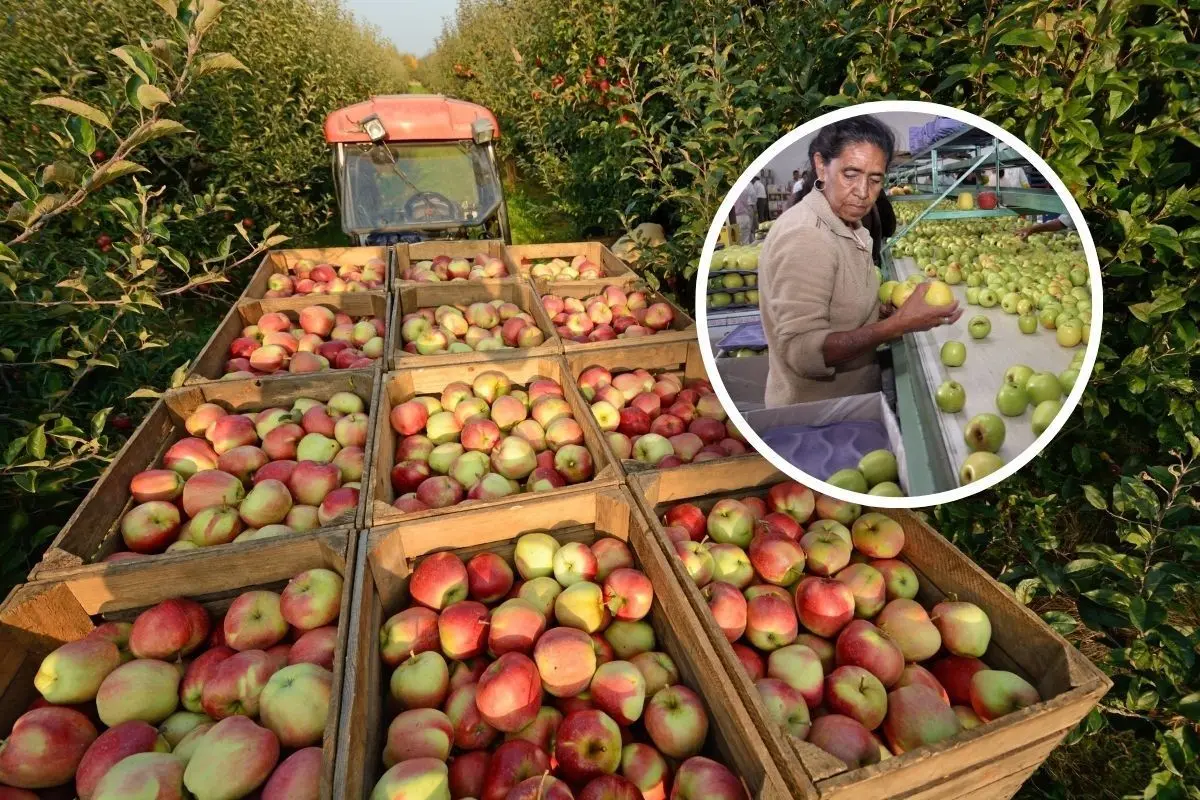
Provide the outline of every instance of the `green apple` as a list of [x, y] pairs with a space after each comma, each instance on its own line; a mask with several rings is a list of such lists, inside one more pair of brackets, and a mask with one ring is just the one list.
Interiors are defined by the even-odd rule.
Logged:
[[957, 367], [962, 366], [965, 361], [966, 355], [966, 346], [961, 342], [956, 340], [952, 340], [944, 343], [941, 348], [940, 353], [940, 357], [943, 364], [949, 367]]
[[949, 286], [944, 282], [939, 280], [935, 280], [930, 283], [925, 295], [925, 302], [930, 305], [935, 306], [949, 306], [955, 303], [955, 299], [953, 293]]
[[1026, 390], [1018, 386], [1005, 382], [1001, 387], [996, 396], [996, 407], [1004, 416], [1015, 417], [1024, 413], [1029, 404], [1029, 396]]
[[982, 282], [982, 276], [976, 272], [972, 272], [967, 277], [966, 282], [967, 288], [978, 288]]
[[1041, 435], [1050, 425], [1062, 407], [1062, 401], [1058, 399], [1041, 401], [1035, 408], [1032, 415], [1032, 428], [1035, 435]]
[[978, 297], [979, 305], [983, 307], [988, 308], [996, 306], [999, 301], [996, 291], [990, 286], [980, 290]]
[[900, 486], [896, 483], [888, 481], [880, 483], [872, 487], [868, 493], [870, 495], [896, 497], [904, 497], [905, 495]]
[[993, 453], [983, 451], [970, 454], [962, 464], [959, 475], [961, 484], [965, 485], [991, 474], [1003, 466], [1004, 462], [1001, 458]]
[[1004, 383], [1012, 385], [1024, 389], [1029, 379], [1034, 373], [1033, 369], [1025, 365], [1013, 365], [1004, 373]]
[[828, 483], [852, 492], [862, 493], [866, 493], [869, 489], [865, 476], [857, 469], [844, 469], [836, 472], [827, 479]]
[[1006, 428], [1004, 422], [999, 416], [989, 413], [985, 413], [974, 416], [969, 422], [964, 431], [964, 441], [973, 452], [985, 451], [990, 452], [997, 452], [1003, 444], [1006, 434]]
[[1015, 292], [1010, 291], [1003, 296], [1000, 303], [1001, 307], [1006, 313], [1013, 314], [1018, 313], [1018, 306], [1021, 300], [1020, 296]]
[[1048, 306], [1042, 309], [1039, 315], [1039, 321], [1044, 328], [1051, 330], [1055, 329], [1056, 319], [1060, 312], [1060, 306]]
[[889, 304], [891, 301], [892, 293], [899, 282], [892, 280], [882, 283], [878, 293], [879, 303]]
[[1021, 332], [1025, 334], [1032, 334], [1036, 332], [1038, 325], [1038, 318], [1032, 314], [1025, 313], [1018, 316], [1018, 327]]
[[1032, 300], [1026, 297], [1023, 297], [1017, 301], [1017, 313], [1020, 315], [1030, 315], [1034, 308]]
[[976, 287], [968, 287], [965, 292], [968, 305], [979, 305], [979, 295], [980, 289]]
[[962, 385], [955, 381], [951, 380], [942, 383], [936, 391], [935, 400], [940, 410], [946, 413], [956, 413], [962, 410], [965, 404], [965, 390]]
[[1069, 394], [1079, 374], [1079, 368], [1071, 367], [1058, 373], [1058, 380], [1061, 388], [1064, 395]]
[[1074, 313], [1068, 310], [1063, 310], [1055, 317], [1055, 329], [1074, 324], [1082, 324]]
[[895, 455], [887, 449], [881, 449], [870, 452], [863, 456], [858, 465], [858, 469], [871, 487], [881, 483], [898, 481], [898, 464]]
[[1088, 281], [1088, 274], [1087, 270], [1081, 267], [1077, 267], [1070, 270], [1069, 274], [1069, 278], [1072, 284], [1077, 287], [1083, 287]]
[[983, 339], [991, 332], [991, 321], [985, 316], [980, 315], [972, 318], [968, 324], [968, 330], [973, 339]]
[[945, 283], [952, 285], [962, 284], [963, 276], [960, 268], [953, 266], [947, 269], [945, 277]]
[[1049, 400], [1059, 400], [1063, 394], [1057, 376], [1050, 372], [1038, 372], [1029, 377], [1024, 387], [1029, 395], [1030, 401], [1035, 406]]
[[1067, 347], [1074, 347], [1080, 344], [1084, 339], [1084, 326], [1073, 320], [1058, 325], [1056, 332], [1056, 339], [1060, 346]]

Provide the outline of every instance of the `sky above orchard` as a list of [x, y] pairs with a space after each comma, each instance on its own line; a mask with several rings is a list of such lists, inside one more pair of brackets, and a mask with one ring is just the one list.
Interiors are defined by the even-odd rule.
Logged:
[[443, 28], [445, 19], [452, 16], [457, 6], [457, 0], [346, 0], [346, 5], [359, 20], [370, 23], [380, 28], [384, 34], [394, 42], [400, 51], [420, 57], [431, 52]]

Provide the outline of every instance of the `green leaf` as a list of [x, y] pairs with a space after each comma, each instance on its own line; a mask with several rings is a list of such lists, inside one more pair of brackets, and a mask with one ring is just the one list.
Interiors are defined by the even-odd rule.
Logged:
[[102, 111], [86, 103], [63, 96], [53, 96], [34, 101], [33, 105], [43, 105], [59, 109], [78, 116], [104, 128], [111, 130], [111, 122], [108, 116]]
[[1006, 46], [1010, 45], [1022, 47], [1041, 47], [1047, 50], [1053, 49], [1054, 45], [1052, 40], [1045, 31], [1030, 29], [1017, 29], [1007, 32], [996, 41], [998, 45]]
[[98, 411], [91, 417], [90, 424], [91, 435], [94, 437], [100, 436], [103, 432], [107, 419], [113, 409], [109, 407]]
[[0, 241], [0, 262], [19, 263], [19, 259], [15, 252], [10, 249], [7, 245]]
[[47, 442], [44, 424], [34, 429], [28, 436], [27, 447], [28, 452], [37, 459], [45, 458]]
[[116, 160], [105, 165], [94, 173], [88, 183], [89, 189], [97, 189], [122, 177], [135, 173], [147, 171], [145, 167], [126, 160]]
[[52, 358], [48, 363], [54, 364], [72, 369], [77, 369], [79, 365], [75, 359], [59, 358]]
[[170, 104], [170, 98], [168, 94], [158, 87], [148, 83], [138, 86], [135, 94], [137, 101], [140, 106], [149, 110], [153, 110], [163, 104]]
[[96, 149], [96, 138], [94, 129], [90, 121], [82, 117], [73, 116], [68, 118], [65, 124], [65, 128], [76, 150], [89, 158]]
[[178, 4], [177, 0], [154, 0], [155, 3], [163, 10], [165, 14], [173, 20], [177, 18], [178, 12]]
[[116, 48], [110, 51], [146, 82], [153, 83], [157, 78], [157, 67], [149, 53], [139, 47], [131, 45]]
[[36, 199], [40, 194], [36, 184], [24, 175], [17, 166], [8, 162], [0, 162], [0, 181], [25, 199]]
[[1160, 625], [1166, 618], [1166, 608], [1152, 601], [1147, 601], [1141, 597], [1136, 596], [1130, 599], [1129, 608], [1129, 619], [1139, 631], [1146, 632]]
[[127, 399], [157, 399], [162, 396], [162, 392], [150, 388], [144, 387], [136, 390], [127, 396]]
[[160, 119], [146, 122], [133, 131], [126, 139], [127, 146], [131, 149], [157, 139], [190, 132], [183, 124], [172, 120]]
[[218, 17], [224, 9], [225, 4], [219, 0], [197, 0], [198, 4], [198, 12], [194, 21], [194, 27], [197, 34], [202, 36], [216, 21]]
[[197, 77], [220, 71], [238, 70], [247, 72], [251, 72], [241, 61], [231, 54], [226, 52], [207, 55], [202, 57], [196, 69]]
[[1094, 507], [1101, 510], [1107, 510], [1107, 502], [1102, 492], [1096, 487], [1090, 484], [1083, 487], [1086, 500]]
[[1194, 692], [1181, 699], [1177, 706], [1179, 712], [1185, 717], [1193, 722], [1200, 722], [1200, 692]]
[[1041, 614], [1042, 619], [1054, 630], [1061, 635], [1066, 636], [1072, 633], [1078, 628], [1078, 624], [1075, 619], [1065, 612], [1059, 611], [1048, 611]]
[[5, 451], [5, 464], [13, 464], [17, 458], [24, 452], [25, 446], [28, 440], [28, 436], [22, 436], [11, 441]]

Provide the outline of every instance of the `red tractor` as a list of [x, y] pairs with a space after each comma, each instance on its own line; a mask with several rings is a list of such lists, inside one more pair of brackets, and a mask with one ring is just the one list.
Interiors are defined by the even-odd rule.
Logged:
[[344, 232], [362, 245], [379, 245], [435, 239], [494, 238], [512, 241], [494, 145], [500, 134], [496, 116], [480, 105], [433, 95], [380, 96], [333, 112], [325, 119], [324, 134], [332, 149], [335, 183]]

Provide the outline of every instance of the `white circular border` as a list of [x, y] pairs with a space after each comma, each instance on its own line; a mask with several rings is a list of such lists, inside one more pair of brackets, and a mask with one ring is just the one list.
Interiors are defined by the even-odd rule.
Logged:
[[[722, 203], [711, 225], [702, 251], [697, 279], [695, 311], [703, 361], [714, 389], [741, 432], [760, 454], [781, 471], [809, 487], [840, 500], [874, 507], [911, 509], [958, 501], [995, 486], [1029, 463], [1059, 432], [1080, 401], [1098, 355], [1103, 317], [1103, 295], [1100, 268], [1095, 246], [1079, 206], [1063, 182], [1044, 160], [1020, 139], [996, 125], [976, 115], [950, 106], [920, 101], [874, 101], [841, 108], [808, 121], [783, 136], [762, 153], [738, 179]], [[984, 131], [1013, 148], [1043, 175], [1063, 202], [1074, 223], [1086, 256], [1091, 284], [1092, 303], [1089, 339], [1082, 368], [1064, 405], [1065, 413], [1060, 412], [1049, 427], [1017, 457], [987, 477], [948, 491], [914, 497], [894, 497], [870, 495], [848, 491], [807, 475], [770, 448], [746, 422], [724, 386], [708, 334], [706, 290], [711, 262], [720, 234], [737, 198], [749, 187], [751, 180], [785, 149], [803, 137], [831, 123], [861, 115], [885, 112], [914, 112], [949, 117]]]

